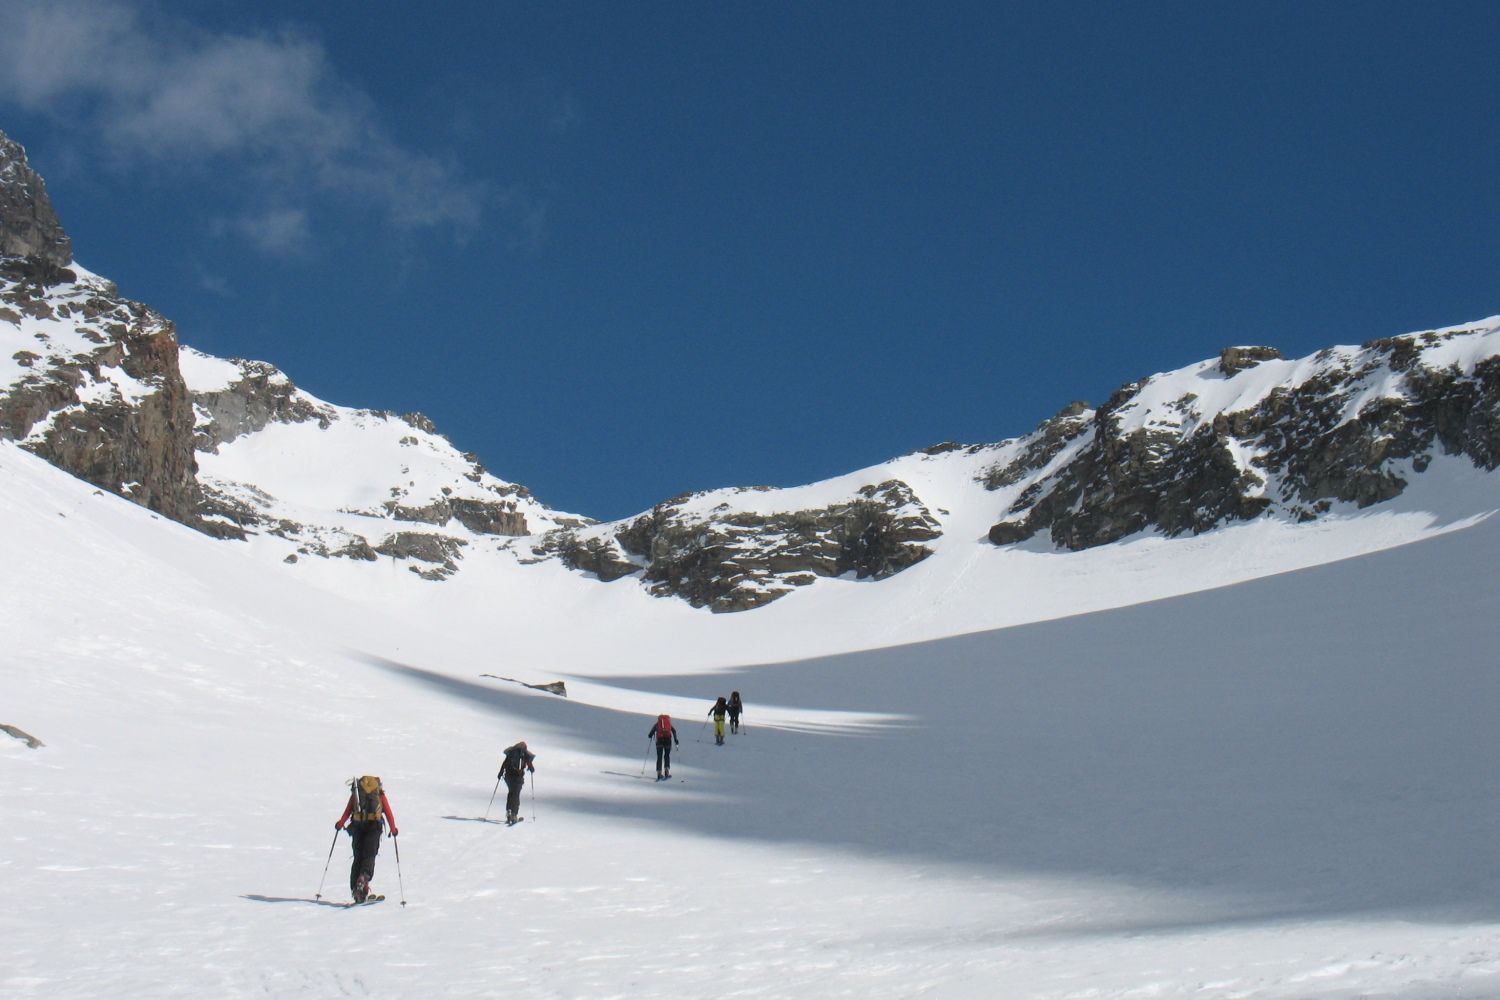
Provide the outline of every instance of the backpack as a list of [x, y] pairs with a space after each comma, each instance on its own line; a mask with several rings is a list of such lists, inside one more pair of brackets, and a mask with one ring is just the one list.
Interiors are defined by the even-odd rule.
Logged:
[[501, 770], [503, 774], [524, 777], [526, 751], [522, 750], [518, 747], [512, 747], [506, 751]]
[[658, 742], [668, 742], [672, 737], [672, 724], [669, 715], [663, 714], [658, 717], [656, 738]]
[[350, 817], [352, 821], [380, 821], [382, 817], [382, 801], [383, 788], [380, 777], [367, 775], [351, 781], [351, 787], [355, 800], [355, 808]]

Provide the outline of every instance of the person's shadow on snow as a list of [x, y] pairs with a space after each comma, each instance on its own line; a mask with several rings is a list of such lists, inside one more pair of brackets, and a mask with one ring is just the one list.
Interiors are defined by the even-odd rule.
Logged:
[[444, 815], [443, 819], [452, 821], [475, 822], [503, 825], [503, 821], [496, 819], [489, 819], [485, 817], [465, 817], [453, 815]]
[[301, 897], [274, 897], [258, 894], [242, 894], [240, 898], [258, 902], [271, 903], [302, 903], [340, 908], [344, 908], [347, 904], [327, 899], [320, 899]]

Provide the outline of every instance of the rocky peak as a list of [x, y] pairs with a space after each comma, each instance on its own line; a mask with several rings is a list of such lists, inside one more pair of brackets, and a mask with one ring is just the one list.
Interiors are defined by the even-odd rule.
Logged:
[[71, 242], [53, 210], [42, 179], [30, 167], [23, 147], [0, 131], [0, 255], [39, 258], [61, 268], [72, 262]]
[[1235, 346], [1226, 348], [1220, 353], [1219, 370], [1226, 376], [1231, 376], [1254, 367], [1265, 361], [1282, 359], [1281, 351], [1273, 347], [1259, 346]]

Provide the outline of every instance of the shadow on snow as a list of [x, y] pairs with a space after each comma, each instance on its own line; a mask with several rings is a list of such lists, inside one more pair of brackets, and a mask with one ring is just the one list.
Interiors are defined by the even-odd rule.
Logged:
[[[1499, 521], [1353, 560], [1129, 608], [909, 646], [696, 676], [609, 678], [610, 684], [710, 700], [732, 688], [746, 692], [750, 722], [757, 703], [903, 715], [913, 722], [855, 740], [836, 733], [766, 730], [674, 752], [673, 765], [692, 779], [684, 791], [643, 808], [638, 800], [541, 793], [543, 805], [635, 822], [667, 822], [707, 836], [843, 847], [902, 863], [976, 866], [996, 876], [1088, 877], [1181, 892], [1210, 908], [1194, 924], [1272, 917], [1312, 919], [1357, 913], [1434, 920], [1500, 916], [1500, 876], [1491, 860], [1500, 817], [1494, 770], [1500, 758], [1500, 672], [1492, 663], [1500, 638], [1495, 574]], [[518, 713], [619, 758], [619, 778], [636, 779], [650, 717], [497, 688], [377, 659], [378, 665], [457, 698]], [[736, 752], [752, 738], [759, 753]]]

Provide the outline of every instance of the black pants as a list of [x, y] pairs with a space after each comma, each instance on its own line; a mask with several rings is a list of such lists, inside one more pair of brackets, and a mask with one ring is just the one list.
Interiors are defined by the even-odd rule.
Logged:
[[737, 733], [739, 729], [739, 715], [741, 714], [732, 710], [729, 713], [730, 728], [732, 733]]
[[508, 776], [504, 779], [507, 786], [508, 792], [506, 803], [507, 815], [518, 815], [521, 808], [521, 793], [524, 783], [524, 776]]
[[382, 821], [353, 821], [348, 825], [353, 851], [353, 859], [350, 875], [350, 887], [352, 893], [359, 878], [363, 873], [367, 887], [373, 877], [376, 857], [378, 853], [383, 826]]
[[657, 755], [657, 761], [656, 768], [659, 776], [666, 772], [670, 772], [671, 743], [658, 741], [656, 745]]

